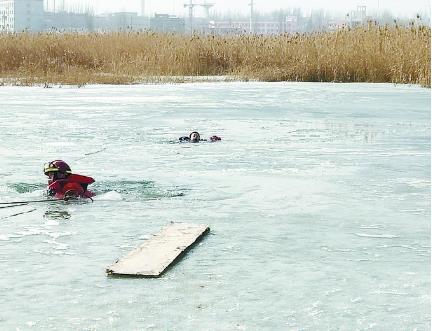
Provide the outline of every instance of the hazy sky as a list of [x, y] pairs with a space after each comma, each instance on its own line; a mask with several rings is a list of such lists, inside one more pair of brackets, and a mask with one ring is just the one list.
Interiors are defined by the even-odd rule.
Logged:
[[[375, 12], [378, 8], [381, 10], [389, 10], [394, 14], [412, 16], [417, 12], [430, 12], [430, 0], [254, 0], [254, 6], [257, 11], [269, 11], [282, 8], [286, 8], [303, 7], [305, 14], [312, 9], [324, 9], [337, 12], [347, 12], [354, 9], [359, 5], [366, 5], [368, 13]], [[49, 7], [55, 1], [58, 7], [64, 1], [66, 8], [69, 6], [79, 4], [83, 6], [87, 5], [93, 8], [96, 13], [119, 11], [141, 11], [141, 0], [46, 0]], [[186, 14], [188, 10], [183, 7], [183, 3], [189, 3], [190, 0], [145, 0], [145, 4], [146, 12], [150, 14], [156, 13], [164, 13], [180, 15]], [[193, 3], [215, 3], [213, 10], [219, 13], [231, 12], [236, 13], [248, 13], [250, 0], [193, 0]], [[197, 17], [200, 13], [199, 9], [196, 10]]]

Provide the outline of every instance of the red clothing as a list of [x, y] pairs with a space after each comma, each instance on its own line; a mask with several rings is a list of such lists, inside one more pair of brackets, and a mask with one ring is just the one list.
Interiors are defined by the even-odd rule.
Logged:
[[87, 189], [87, 186], [95, 182], [93, 178], [76, 174], [70, 174], [67, 178], [63, 179], [59, 179], [54, 181], [49, 181], [49, 184], [47, 188], [48, 194], [53, 197], [60, 200], [64, 199], [68, 197], [87, 198], [93, 197], [95, 194]]

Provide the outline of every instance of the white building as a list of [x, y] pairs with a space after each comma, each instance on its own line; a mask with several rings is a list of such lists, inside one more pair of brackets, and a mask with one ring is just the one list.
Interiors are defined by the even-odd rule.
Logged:
[[[285, 33], [292, 33], [296, 31], [298, 26], [297, 21], [297, 17], [293, 16], [287, 16], [284, 21], [259, 21], [253, 23], [254, 27], [253, 31], [255, 34], [270, 35], [275, 35]], [[249, 33], [250, 27], [250, 22], [246, 21], [210, 21], [209, 26], [210, 31], [214, 33], [229, 34], [233, 33], [236, 34]]]
[[43, 0], [0, 0], [0, 32], [16, 32], [29, 31], [36, 32], [44, 30], [44, 4]]

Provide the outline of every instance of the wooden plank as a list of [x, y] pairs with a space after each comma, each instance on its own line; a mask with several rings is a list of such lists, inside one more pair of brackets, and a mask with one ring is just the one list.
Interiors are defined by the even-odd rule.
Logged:
[[209, 226], [201, 224], [171, 223], [165, 227], [158, 233], [122, 258], [106, 269], [107, 275], [121, 275], [145, 277], [158, 277], [170, 266], [177, 260], [190, 248], [197, 242], [209, 231]]

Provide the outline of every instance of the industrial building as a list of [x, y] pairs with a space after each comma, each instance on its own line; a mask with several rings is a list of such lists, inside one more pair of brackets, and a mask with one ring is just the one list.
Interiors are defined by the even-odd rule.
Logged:
[[8, 32], [29, 31], [39, 32], [44, 30], [45, 26], [44, 21], [44, 0], [0, 0], [0, 31]]
[[172, 32], [185, 33], [185, 19], [177, 17], [166, 14], [155, 14], [155, 16], [150, 19], [150, 29], [155, 31], [164, 32]]
[[[297, 31], [297, 17], [293, 16], [287, 16], [284, 20], [276, 21], [254, 21], [252, 25], [253, 32], [257, 34], [267, 35], [271, 35], [285, 33], [292, 33]], [[251, 25], [249, 21], [210, 21], [209, 29], [212, 33], [217, 34], [238, 34], [247, 33], [251, 30]]]
[[91, 31], [105, 32], [114, 31], [138, 31], [148, 29], [149, 25], [148, 18], [143, 16], [138, 16], [137, 12], [118, 12], [97, 16], [93, 16], [93, 26]]

